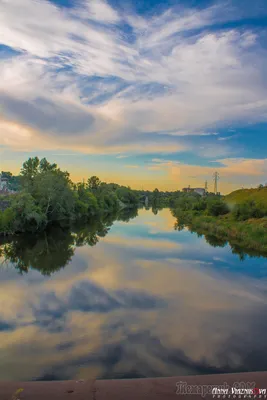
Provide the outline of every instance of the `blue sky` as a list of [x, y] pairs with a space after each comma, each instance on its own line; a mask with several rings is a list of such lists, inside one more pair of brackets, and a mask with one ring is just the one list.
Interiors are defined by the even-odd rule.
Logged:
[[92, 174], [98, 174], [101, 179], [127, 183], [131, 186], [175, 190], [189, 184], [201, 186], [206, 179], [212, 184], [212, 174], [216, 168], [221, 173], [220, 190], [226, 193], [242, 186], [251, 187], [267, 181], [267, 77], [267, 6], [265, 0], [233, 0], [215, 2], [206, 0], [176, 1], [65, 0], [0, 0], [0, 168], [18, 172], [22, 161], [32, 155], [44, 156], [69, 170], [74, 180], [79, 180]]

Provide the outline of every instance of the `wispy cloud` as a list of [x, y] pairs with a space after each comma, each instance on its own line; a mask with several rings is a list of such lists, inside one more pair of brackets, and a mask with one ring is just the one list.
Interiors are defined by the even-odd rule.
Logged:
[[130, 156], [126, 155], [119, 155], [115, 157], [118, 159], [128, 158]]
[[217, 140], [222, 141], [230, 140], [239, 136], [240, 135], [236, 134], [234, 135], [222, 137], [217, 138], [219, 139]]

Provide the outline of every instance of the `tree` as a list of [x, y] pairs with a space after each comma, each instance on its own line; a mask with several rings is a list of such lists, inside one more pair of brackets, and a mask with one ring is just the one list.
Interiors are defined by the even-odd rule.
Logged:
[[54, 171], [52, 170], [50, 171], [41, 173], [38, 175], [38, 179], [34, 180], [33, 196], [39, 205], [49, 221], [56, 221], [72, 217], [72, 214], [74, 210], [75, 201], [74, 192], [72, 191], [69, 179], [64, 172], [58, 170]]
[[15, 214], [14, 228], [15, 232], [19, 232], [23, 231], [34, 232], [44, 229], [47, 223], [47, 218], [40, 206], [36, 205], [33, 197], [28, 193], [22, 193], [13, 198], [11, 205], [11, 207]]
[[97, 191], [101, 184], [101, 183], [100, 179], [96, 176], [93, 176], [89, 178], [87, 182], [87, 187], [94, 192], [95, 191]]
[[135, 193], [130, 189], [123, 186], [121, 186], [115, 192], [118, 198], [124, 205], [128, 206], [132, 206], [136, 207], [138, 204], [138, 195]]
[[43, 158], [40, 162], [39, 167], [39, 172], [41, 173], [43, 172], [54, 171], [58, 170], [57, 164], [53, 163], [55, 164], [51, 164], [45, 159], [47, 158]]
[[40, 162], [39, 158], [37, 157], [33, 157], [35, 158], [30, 158], [26, 161], [23, 164], [21, 171], [21, 176], [23, 177], [23, 181], [27, 186], [30, 182], [31, 184], [33, 179], [38, 173], [38, 169]]
[[83, 183], [78, 183], [80, 184], [77, 184], [76, 192], [75, 213], [75, 214], [78, 219], [83, 217], [83, 216], [87, 217], [96, 215], [99, 211], [97, 200], [93, 193], [90, 192]]

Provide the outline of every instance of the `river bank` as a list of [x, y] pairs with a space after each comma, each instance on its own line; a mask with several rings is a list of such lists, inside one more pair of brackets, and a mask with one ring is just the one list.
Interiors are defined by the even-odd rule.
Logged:
[[267, 218], [251, 219], [244, 221], [235, 221], [230, 214], [215, 217], [207, 216], [197, 212], [174, 210], [172, 212], [177, 219], [176, 229], [181, 229], [186, 226], [191, 232], [195, 232], [200, 235], [204, 235], [209, 244], [216, 246], [224, 246], [228, 242], [232, 248], [245, 249], [253, 255], [253, 252], [259, 252], [263, 255], [267, 255]]

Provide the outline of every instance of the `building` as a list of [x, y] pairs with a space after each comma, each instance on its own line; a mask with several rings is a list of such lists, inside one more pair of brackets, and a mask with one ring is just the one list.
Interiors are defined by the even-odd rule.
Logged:
[[194, 188], [194, 192], [200, 194], [198, 195], [204, 196], [206, 192], [207, 191], [203, 188]]
[[196, 193], [202, 196], [204, 196], [206, 192], [207, 191], [203, 188], [192, 188], [189, 186], [188, 188], [184, 188], [181, 190], [185, 193]]
[[2, 174], [0, 174], [0, 192], [7, 192], [8, 190], [8, 182], [7, 178], [3, 178]]

